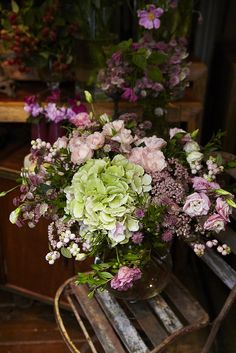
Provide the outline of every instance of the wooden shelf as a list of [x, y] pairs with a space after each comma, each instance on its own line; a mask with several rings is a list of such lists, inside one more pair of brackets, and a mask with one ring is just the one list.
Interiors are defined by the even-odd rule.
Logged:
[[[173, 123], [185, 123], [188, 130], [193, 130], [201, 127], [201, 123], [207, 78], [207, 69], [206, 65], [200, 62], [193, 62], [191, 65], [190, 86], [187, 90], [184, 98], [170, 104], [168, 110], [168, 120]], [[37, 94], [45, 90], [45, 86], [44, 86], [38, 82], [19, 82], [17, 88], [16, 93], [16, 97], [12, 98], [0, 96], [0, 122], [7, 123], [26, 123], [28, 114], [24, 110], [24, 97], [33, 94]], [[113, 116], [113, 103], [110, 101], [99, 101], [94, 104], [95, 110], [98, 114], [106, 113]], [[121, 102], [119, 105], [119, 110], [122, 111], [136, 112], [141, 113], [140, 105], [126, 102]], [[71, 85], [66, 88], [71, 90]]]

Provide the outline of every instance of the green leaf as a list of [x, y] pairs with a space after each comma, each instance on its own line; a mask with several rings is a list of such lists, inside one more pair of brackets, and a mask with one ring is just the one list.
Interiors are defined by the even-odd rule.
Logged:
[[162, 82], [163, 78], [162, 74], [159, 68], [155, 67], [156, 68], [149, 68], [147, 74], [148, 78], [155, 82]]
[[95, 264], [91, 265], [91, 268], [97, 271], [98, 271], [109, 268], [110, 266], [111, 265], [106, 263], [103, 263], [99, 264]]
[[223, 163], [223, 159], [221, 154], [217, 154], [216, 159], [216, 161], [217, 165], [221, 166]]
[[61, 250], [60, 250], [62, 255], [67, 258], [72, 258], [72, 256], [70, 252], [67, 248], [63, 247], [62, 246]]
[[228, 169], [229, 168], [236, 168], [236, 159], [228, 162], [227, 162], [225, 166], [224, 167]]
[[135, 52], [133, 55], [132, 60], [133, 64], [137, 66], [139, 68], [143, 70], [145, 69], [147, 65], [147, 61], [146, 56], [144, 53]]
[[130, 47], [133, 42], [132, 38], [131, 40], [130, 38], [129, 40], [120, 42], [117, 47], [122, 51], [127, 51]]
[[236, 208], [236, 204], [232, 199], [228, 198], [229, 199], [226, 199], [227, 204], [232, 207], [235, 208]]
[[4, 191], [0, 193], [0, 197], [5, 197], [3, 196], [7, 195], [8, 192]]
[[223, 189], [215, 189], [216, 194], [224, 196], [225, 195], [233, 195], [231, 193]]
[[100, 272], [98, 273], [99, 277], [105, 280], [109, 280], [113, 278], [114, 277], [111, 273], [107, 272], [103, 271], [105, 272]]
[[11, 4], [12, 10], [14, 13], [18, 13], [19, 11], [19, 7], [17, 3], [13, 0], [11, 0]]
[[148, 59], [148, 63], [150, 64], [157, 65], [163, 64], [167, 60], [168, 56], [166, 54], [159, 52], [152, 52]]

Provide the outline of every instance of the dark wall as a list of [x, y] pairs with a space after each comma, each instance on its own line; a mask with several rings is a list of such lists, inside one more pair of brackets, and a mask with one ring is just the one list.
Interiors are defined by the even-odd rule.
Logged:
[[236, 97], [235, 100], [235, 108], [233, 99], [234, 95], [234, 73], [234, 65], [236, 57], [236, 0], [201, 0], [200, 7], [202, 19], [202, 23], [195, 25], [193, 54], [208, 65], [209, 74], [208, 79], [208, 84], [205, 103], [205, 111], [202, 130], [202, 142], [205, 143], [211, 136], [215, 132], [219, 129], [226, 130], [226, 138], [232, 140], [224, 146], [228, 152], [236, 153], [236, 145], [232, 139], [234, 139], [233, 132], [228, 130], [236, 129]]

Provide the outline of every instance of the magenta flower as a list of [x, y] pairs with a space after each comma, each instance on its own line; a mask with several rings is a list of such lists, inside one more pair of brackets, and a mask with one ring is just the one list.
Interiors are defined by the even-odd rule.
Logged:
[[135, 93], [133, 89], [131, 88], [124, 88], [124, 93], [123, 91], [122, 98], [123, 98], [130, 101], [131, 102], [136, 102], [138, 98]]
[[142, 232], [134, 232], [132, 235], [132, 240], [134, 244], [140, 244], [143, 240], [144, 236]]
[[161, 8], [156, 8], [155, 5], [147, 5], [147, 10], [138, 10], [137, 12], [139, 19], [139, 25], [147, 29], [154, 29], [152, 28], [158, 29], [160, 26], [160, 22], [159, 18], [164, 12], [165, 11]]
[[119, 270], [115, 277], [111, 280], [111, 288], [115, 289], [119, 291], [126, 291], [131, 288], [133, 287], [135, 281], [139, 280], [141, 278], [142, 274], [141, 270], [138, 268], [130, 268], [126, 266], [122, 266]]

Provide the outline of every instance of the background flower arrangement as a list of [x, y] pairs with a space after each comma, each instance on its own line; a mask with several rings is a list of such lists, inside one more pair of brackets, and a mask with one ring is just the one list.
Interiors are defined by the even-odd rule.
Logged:
[[1, 13], [1, 38], [3, 45], [13, 53], [13, 57], [7, 60], [7, 65], [16, 65], [22, 71], [32, 68], [37, 69], [39, 74], [44, 78], [45, 71], [48, 79], [51, 73], [57, 79], [70, 73], [75, 64], [75, 54], [77, 50], [77, 43], [80, 30], [80, 23], [79, 10], [77, 2], [69, 1], [66, 2], [58, 0], [54, 1], [48, 0], [41, 2], [36, 0], [24, 1], [20, 6], [13, 0], [10, 11], [2, 6]]
[[[140, 126], [133, 116], [125, 115], [111, 122], [106, 114], [97, 117], [94, 111], [83, 115], [83, 123], [71, 130], [69, 134], [60, 138], [52, 145], [41, 140], [32, 141], [30, 165], [22, 169], [21, 176], [20, 195], [13, 200], [17, 208], [10, 214], [10, 221], [20, 226], [26, 224], [33, 229], [42, 216], [49, 220], [48, 234], [50, 251], [45, 257], [51, 265], [62, 255], [80, 261], [99, 255], [100, 263], [92, 265], [90, 274], [78, 274], [77, 283], [88, 283], [91, 287], [91, 296], [97, 288], [110, 287], [119, 292], [124, 292], [132, 288], [142, 277], [146, 266], [151, 260], [155, 251], [166, 248], [174, 237], [189, 243], [197, 255], [202, 255], [207, 247], [215, 247], [223, 256], [231, 252], [227, 244], [220, 244], [213, 235], [225, 229], [232, 211], [232, 207], [236, 207], [231, 193], [221, 188], [217, 180], [224, 168], [219, 157], [212, 156], [209, 152], [212, 142], [202, 149], [195, 139], [197, 132], [190, 134], [178, 128], [171, 129], [169, 138], [165, 140], [154, 135], [149, 137], [139, 136]], [[85, 91], [88, 102], [92, 103], [92, 96]], [[146, 123], [142, 128], [151, 126]]]
[[39, 138], [52, 143], [60, 136], [64, 135], [66, 130], [76, 126], [78, 127], [84, 124], [84, 112], [87, 112], [86, 106], [82, 103], [79, 95], [77, 95], [73, 98], [68, 98], [67, 102], [61, 98], [61, 92], [58, 88], [49, 92], [46, 96], [42, 94], [37, 96], [33, 95], [25, 98], [24, 110], [29, 114], [28, 120], [32, 125], [31, 134], [33, 139]]
[[170, 22], [169, 13], [170, 11], [172, 18], [175, 11], [178, 15], [178, 7], [181, 1], [164, 1], [145, 5], [137, 10], [139, 41], [131, 39], [127, 41], [123, 41], [113, 48], [108, 58], [106, 67], [99, 72], [98, 77], [98, 85], [107, 95], [112, 97], [116, 101], [123, 99], [132, 102], [139, 102], [143, 107], [144, 111], [144, 115], [162, 117], [169, 102], [183, 96], [185, 89], [189, 83], [189, 67], [187, 45], [187, 41], [186, 37], [180, 37], [177, 29], [173, 30], [173, 23]]

